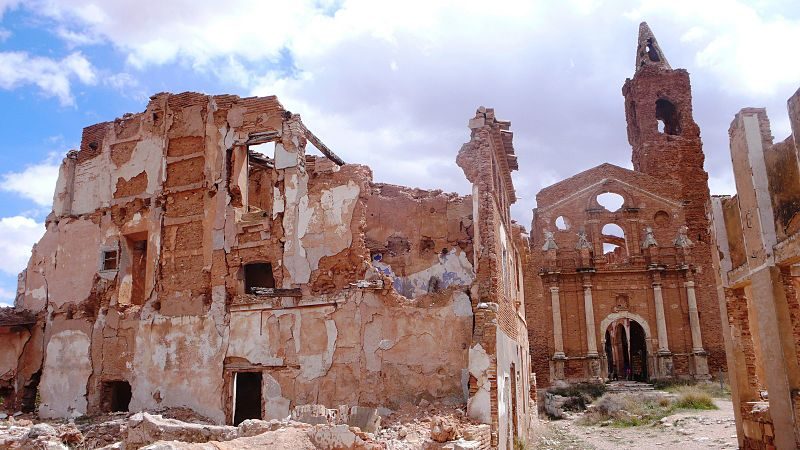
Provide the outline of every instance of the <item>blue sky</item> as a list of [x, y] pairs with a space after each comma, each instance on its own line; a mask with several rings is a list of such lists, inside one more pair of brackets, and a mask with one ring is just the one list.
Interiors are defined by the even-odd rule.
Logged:
[[733, 192], [726, 132], [734, 114], [744, 106], [766, 106], [778, 141], [790, 133], [784, 102], [800, 85], [800, 62], [792, 45], [800, 41], [800, 7], [795, 0], [753, 1], [726, 0], [653, 2], [588, 0], [483, 2], [461, 1], [230, 1], [225, 4], [202, 0], [187, 1], [0, 0], [0, 136], [0, 228], [0, 303], [13, 303], [17, 272], [23, 268], [50, 209], [57, 168], [67, 150], [78, 147], [82, 127], [143, 110], [150, 95], [163, 91], [194, 91], [248, 95], [275, 95], [346, 161], [370, 165], [377, 181], [468, 193], [468, 187], [454, 160], [460, 145], [468, 139], [467, 121], [479, 105], [494, 107], [500, 118], [511, 120], [521, 169], [514, 174], [519, 200], [512, 213], [523, 225], [529, 225], [536, 192], [549, 184], [605, 161], [629, 167], [630, 149], [626, 139], [621, 85], [632, 74], [639, 21], [647, 20], [672, 66], [687, 68], [692, 76], [695, 118], [701, 126], [713, 194]]

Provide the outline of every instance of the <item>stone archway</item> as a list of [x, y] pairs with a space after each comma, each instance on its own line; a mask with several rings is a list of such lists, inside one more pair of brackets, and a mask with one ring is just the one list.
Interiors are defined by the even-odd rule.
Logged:
[[650, 348], [651, 338], [650, 327], [646, 320], [640, 316], [626, 311], [609, 314], [601, 323], [602, 343], [603, 354], [602, 375], [605, 379], [624, 379], [642, 381], [646, 381], [650, 378], [652, 365], [650, 360], [653, 354]]

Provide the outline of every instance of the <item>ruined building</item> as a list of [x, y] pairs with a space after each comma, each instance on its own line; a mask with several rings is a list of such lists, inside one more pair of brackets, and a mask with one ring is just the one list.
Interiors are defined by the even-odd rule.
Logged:
[[730, 379], [740, 447], [756, 449], [774, 448], [787, 449], [800, 447], [800, 299], [797, 294], [800, 271], [800, 170], [798, 164], [800, 146], [800, 89], [787, 101], [792, 134], [781, 142], [774, 142], [766, 112], [764, 108], [744, 108], [736, 115], [729, 129], [731, 155], [737, 194], [733, 196], [716, 196], [711, 199], [710, 209], [713, 219], [713, 229], [719, 251], [715, 260], [719, 285], [718, 296], [722, 313]]
[[[726, 367], [714, 275], [711, 269], [712, 247], [705, 210], [709, 195], [700, 131], [693, 119], [689, 75], [684, 69], [672, 69], [646, 23], [640, 24], [635, 73], [623, 86], [628, 136], [632, 148], [633, 171], [605, 163], [539, 191], [531, 229], [531, 261], [526, 270], [526, 298], [533, 369], [541, 386], [558, 380], [589, 381], [620, 378], [644, 381], [667, 378], [708, 379]], [[618, 204], [608, 209], [600, 203], [609, 196], [618, 198]]]
[[[116, 410], [156, 410], [167, 407], [187, 407], [220, 423], [237, 423], [246, 418], [283, 418], [298, 405], [313, 404], [395, 408], [424, 400], [465, 405], [469, 416], [487, 425], [485, 439], [502, 449], [511, 447], [515, 437], [526, 437], [535, 411], [522, 280], [529, 246], [508, 213], [516, 198], [510, 172], [517, 169], [509, 122], [497, 120], [492, 109], [480, 108], [469, 122], [471, 137], [456, 159], [474, 188], [468, 196], [375, 183], [368, 167], [343, 162], [273, 97], [240, 98], [232, 95], [164, 94], [153, 95], [145, 111], [84, 128], [80, 150], [70, 152], [62, 164], [47, 229], [20, 278], [15, 310], [0, 314], [0, 340], [4, 349], [0, 364], [0, 386], [6, 401], [46, 418], [78, 416]], [[326, 156], [306, 155], [307, 142]]]

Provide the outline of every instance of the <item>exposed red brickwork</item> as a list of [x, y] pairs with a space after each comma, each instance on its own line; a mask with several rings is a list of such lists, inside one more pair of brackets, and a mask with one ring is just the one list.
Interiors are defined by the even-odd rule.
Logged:
[[[541, 385], [553, 383], [552, 374], [574, 381], [609, 377], [611, 354], [606, 347], [608, 326], [616, 320], [628, 320], [644, 327], [645, 338], [647, 378], [682, 377], [706, 378], [726, 368], [711, 257], [711, 242], [705, 208], [709, 195], [699, 129], [692, 119], [691, 90], [687, 71], [671, 69], [655, 43], [653, 61], [643, 54], [637, 56], [637, 73], [623, 85], [634, 171], [604, 163], [539, 191], [531, 229], [531, 261], [526, 272], [526, 304], [532, 355]], [[555, 345], [551, 288], [558, 288], [563, 346], [566, 360], [554, 361]], [[693, 284], [704, 353], [695, 354], [693, 349], [688, 286]], [[656, 290], [660, 291], [669, 352], [660, 352]], [[623, 204], [617, 211], [610, 211], [598, 203], [598, 196], [610, 192], [622, 196]], [[646, 46], [645, 42], [656, 42], [645, 24], [640, 33], [640, 53]], [[590, 290], [594, 323], [587, 326], [586, 291]], [[624, 236], [611, 235], [603, 229], [610, 223], [622, 229]], [[589, 329], [593, 329], [598, 357], [591, 358]], [[683, 235], [687, 244], [679, 246], [674, 243]], [[607, 252], [603, 244], [617, 247]], [[665, 123], [659, 132], [659, 118]]]

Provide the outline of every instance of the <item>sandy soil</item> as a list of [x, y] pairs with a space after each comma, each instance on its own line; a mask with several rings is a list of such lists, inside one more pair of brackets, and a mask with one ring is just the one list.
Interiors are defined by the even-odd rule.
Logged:
[[673, 449], [678, 448], [682, 450], [717, 449], [733, 449], [738, 448], [732, 403], [731, 401], [716, 399], [715, 404], [720, 408], [717, 410], [680, 412], [667, 417], [661, 423], [654, 426], [619, 428], [577, 425], [576, 421], [581, 414], [574, 415], [568, 419], [543, 423], [544, 432], [540, 436], [535, 448], [542, 450], [589, 449], [605, 450], [630, 449]]

